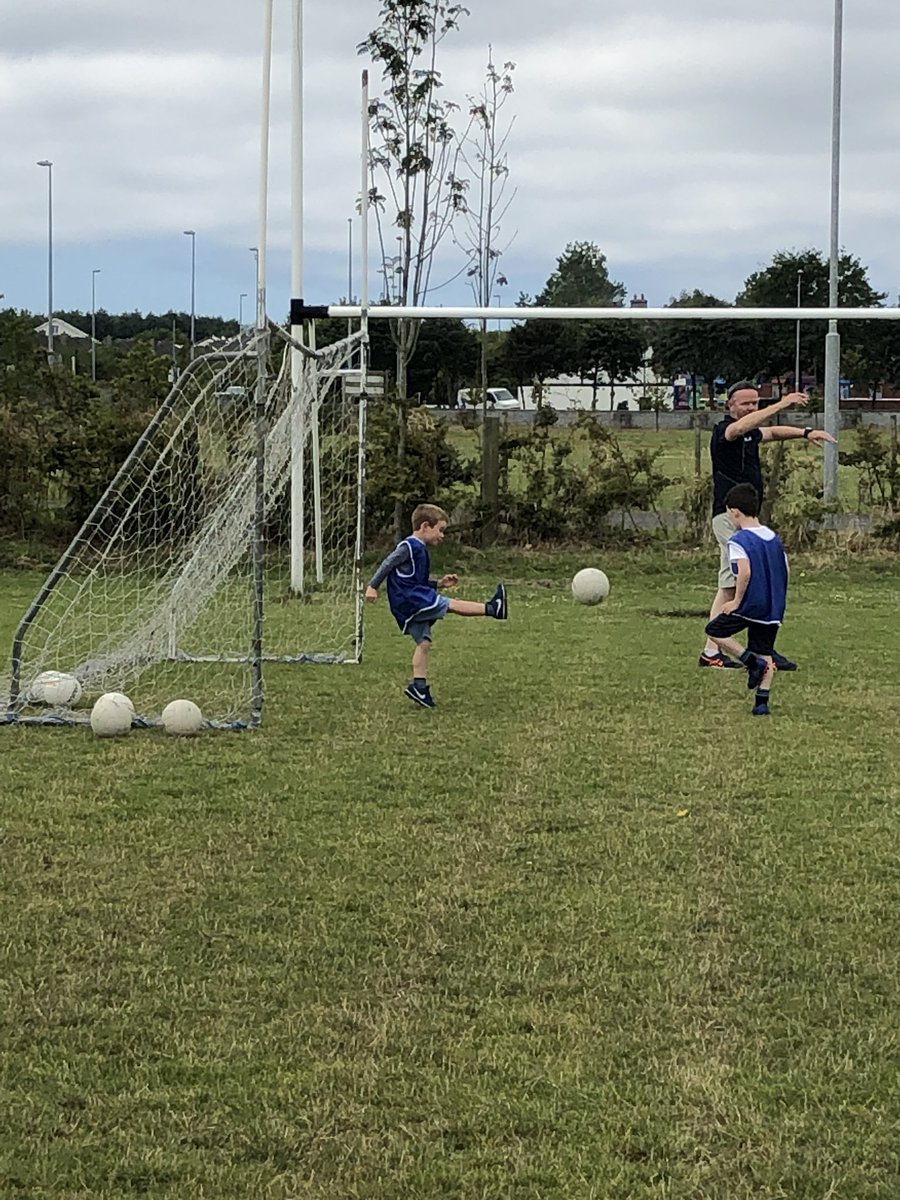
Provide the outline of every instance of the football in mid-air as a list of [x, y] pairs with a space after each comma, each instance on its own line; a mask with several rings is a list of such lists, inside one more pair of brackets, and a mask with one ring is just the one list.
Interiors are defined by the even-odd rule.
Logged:
[[610, 585], [608, 577], [602, 570], [588, 567], [578, 571], [572, 579], [571, 587], [573, 596], [578, 603], [591, 606], [601, 604], [607, 597], [610, 590]]

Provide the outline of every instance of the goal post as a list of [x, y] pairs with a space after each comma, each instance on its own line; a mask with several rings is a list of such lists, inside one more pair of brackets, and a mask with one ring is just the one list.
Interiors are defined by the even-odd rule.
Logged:
[[787, 308], [740, 306], [709, 308], [682, 306], [656, 308], [608, 307], [559, 307], [401, 306], [381, 305], [364, 308], [358, 305], [329, 305], [326, 312], [332, 317], [347, 319], [359, 318], [363, 312], [371, 320], [446, 319], [508, 321], [540, 320], [667, 321], [769, 321], [773, 320], [806, 321], [843, 321], [900, 320], [900, 308], [826, 308], [792, 307]]
[[[345, 395], [341, 378], [362, 336], [357, 333], [319, 351], [296, 343], [282, 330], [271, 326], [195, 359], [180, 376], [91, 513], [30, 604], [15, 633], [0, 694], [5, 722], [86, 722], [92, 699], [107, 691], [122, 691], [134, 701], [138, 723], [156, 724], [166, 703], [180, 697], [197, 702], [211, 726], [226, 728], [252, 727], [261, 721], [263, 662], [354, 662], [360, 657], [361, 631], [358, 615], [360, 532], [365, 397]], [[299, 598], [290, 589], [291, 464], [298, 451], [297, 429], [306, 455], [316, 430], [318, 476], [295, 501], [317, 514], [315, 539], [300, 550], [310, 562], [316, 585]], [[82, 687], [81, 705], [73, 709], [52, 709], [32, 703], [29, 684], [48, 669], [73, 675]], [[291, 357], [303, 359], [299, 381], [292, 381]]]
[[[840, 346], [837, 330], [841, 321], [895, 321], [900, 319], [900, 307], [772, 307], [736, 306], [708, 308], [673, 305], [665, 307], [552, 307], [530, 306], [503, 307], [475, 306], [416, 306], [343, 304], [329, 306], [328, 315], [351, 320], [364, 314], [367, 320], [402, 320], [457, 319], [465, 321], [614, 321], [636, 321], [646, 323], [679, 321], [702, 322], [747, 321], [828, 322], [828, 333], [824, 336], [825, 361], [824, 427], [833, 438], [837, 439], [840, 416], [839, 388]], [[828, 503], [837, 501], [838, 447], [836, 441], [825, 444], [823, 455], [823, 496]]]

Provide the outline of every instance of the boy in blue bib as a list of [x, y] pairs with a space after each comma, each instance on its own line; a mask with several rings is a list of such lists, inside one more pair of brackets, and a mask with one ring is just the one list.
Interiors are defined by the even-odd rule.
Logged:
[[401, 541], [376, 570], [365, 592], [366, 601], [377, 602], [380, 585], [386, 580], [390, 610], [402, 632], [414, 639], [413, 680], [403, 691], [406, 696], [422, 707], [436, 708], [428, 682], [428, 664], [432, 641], [432, 626], [449, 612], [464, 616], [487, 616], [500, 620], [508, 619], [508, 607], [505, 587], [500, 583], [491, 599], [484, 603], [439, 596], [438, 590], [457, 586], [458, 576], [449, 573], [437, 581], [430, 578], [430, 546], [439, 545], [443, 540], [449, 519], [443, 509], [431, 504], [421, 504], [412, 512], [412, 535]]
[[[758, 519], [760, 503], [759, 494], [750, 483], [742, 483], [730, 488], [725, 497], [726, 512], [736, 528], [727, 541], [728, 557], [735, 580], [735, 595], [706, 626], [706, 634], [724, 652], [737, 658], [748, 671], [748, 687], [756, 690], [753, 715], [769, 715], [769, 695], [776, 668], [774, 658], [776, 636], [784, 618], [789, 576], [788, 560], [781, 539]], [[734, 635], [747, 629], [747, 649], [743, 650]]]

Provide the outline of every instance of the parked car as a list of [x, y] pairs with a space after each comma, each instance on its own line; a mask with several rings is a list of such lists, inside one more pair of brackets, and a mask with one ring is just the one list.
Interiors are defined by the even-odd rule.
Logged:
[[[520, 410], [522, 406], [518, 399], [506, 388], [498, 387], [488, 387], [487, 392], [487, 408], [503, 411], [514, 410]], [[480, 391], [473, 389], [462, 389], [457, 394], [457, 408], [463, 408], [472, 407], [473, 403], [478, 404], [480, 397]]]

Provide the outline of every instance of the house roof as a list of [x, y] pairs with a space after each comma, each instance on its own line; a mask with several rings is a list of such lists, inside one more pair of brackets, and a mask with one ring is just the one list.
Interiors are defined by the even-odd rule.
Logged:
[[[85, 339], [90, 340], [90, 335], [71, 324], [59, 318], [53, 318], [53, 333], [54, 337], [68, 337], [74, 339]], [[34, 329], [36, 334], [46, 336], [48, 329], [48, 321], [45, 321]]]

